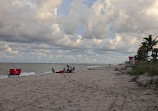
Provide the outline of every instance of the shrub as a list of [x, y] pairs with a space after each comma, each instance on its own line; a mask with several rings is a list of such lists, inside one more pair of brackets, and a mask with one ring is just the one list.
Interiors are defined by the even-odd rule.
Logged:
[[136, 65], [132, 67], [132, 71], [129, 72], [129, 74], [134, 75], [141, 75], [145, 73], [146, 71], [147, 73], [147, 68], [146, 64], [142, 64], [140, 65]]
[[154, 67], [154, 68], [149, 69], [149, 76], [154, 76], [158, 75], [158, 68]]

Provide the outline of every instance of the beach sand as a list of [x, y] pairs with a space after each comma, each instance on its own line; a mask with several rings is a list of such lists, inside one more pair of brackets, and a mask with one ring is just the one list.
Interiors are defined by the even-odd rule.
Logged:
[[85, 69], [79, 70], [73, 73], [66, 73], [62, 74], [56, 73], [41, 75], [35, 75], [24, 77], [14, 78], [0, 79], [0, 111], [158, 111], [158, 96], [153, 90], [145, 88], [138, 87], [135, 82], [129, 82], [132, 78], [128, 75], [122, 74], [118, 71], [114, 71], [116, 67], [123, 67], [121, 66], [106, 66], [108, 67], [93, 68], [89, 69]]

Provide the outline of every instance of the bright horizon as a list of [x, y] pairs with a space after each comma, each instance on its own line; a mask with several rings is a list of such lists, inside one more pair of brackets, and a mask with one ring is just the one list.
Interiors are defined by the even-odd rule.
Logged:
[[0, 62], [25, 63], [79, 63], [108, 64], [112, 64], [121, 63], [128, 60], [128, 56], [132, 56], [136, 55], [139, 45], [143, 38], [149, 36], [147, 35], [152, 34], [154, 39], [154, 37], [158, 36], [158, 1], [156, 0], [88, 0], [11, 0], [0, 0], [1, 7], [0, 8]]

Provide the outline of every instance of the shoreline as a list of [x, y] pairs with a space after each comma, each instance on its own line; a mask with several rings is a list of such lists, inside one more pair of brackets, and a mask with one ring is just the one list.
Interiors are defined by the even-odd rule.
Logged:
[[118, 110], [127, 111], [131, 111], [135, 110], [144, 111], [154, 111], [158, 110], [158, 95], [154, 93], [151, 89], [144, 89], [137, 86], [135, 82], [128, 82], [133, 78], [128, 75], [120, 74], [120, 71], [114, 71], [116, 67], [122, 68], [122, 66], [119, 65], [115, 66], [111, 66], [92, 68], [83, 69], [77, 70], [73, 73], [62, 73], [64, 74], [57, 73], [52, 73], [48, 74], [27, 76], [18, 78], [4, 79], [0, 79], [0, 93], [1, 91], [0, 100], [0, 111], [11, 110], [22, 111], [35, 110], [42, 110], [53, 111], [51, 110], [57, 111], [61, 110], [68, 111], [72, 110], [75, 111], [103, 111], [101, 110], [110, 111]]
[[[51, 71], [47, 72], [49, 71], [45, 72], [22, 72], [20, 76], [21, 77], [25, 77], [35, 75], [41, 75], [46, 74], [50, 74], [53, 72]], [[96, 66], [98, 65], [95, 66], [91, 65], [93, 66], [88, 66], [84, 68], [74, 69], [77, 70], [85, 69], [92, 68], [105, 67], [106, 67], [106, 65], [104, 66]], [[0, 80], [3, 79], [7, 79], [8, 77], [8, 75], [4, 74], [6, 75], [0, 75]], [[17, 78], [15, 77], [11, 76], [13, 77], [9, 77], [12, 78]], [[58, 68], [57, 70], [59, 70]], [[33, 64], [34, 64], [34, 63], [33, 62]], [[108, 65], [107, 64], [107, 66], [108, 66]], [[9, 72], [8, 71], [8, 73], [9, 73]]]
[[[24, 63], [26, 65], [23, 65], [23, 63], [19, 64], [17, 63], [13, 63], [15, 64], [7, 63], [9, 64], [4, 64], [6, 65], [2, 66], [1, 67], [0, 79], [7, 78], [9, 73], [9, 69], [14, 69], [21, 68], [22, 70], [21, 76], [26, 76], [39, 74], [43, 74], [50, 73], [52, 72], [52, 68], [54, 68], [56, 72], [61, 70], [62, 69], [66, 67], [66, 64], [55, 64], [51, 66], [50, 64], [44, 64], [46, 65], [34, 63], [30, 64], [33, 66], [29, 66]], [[83, 63], [83, 65], [81, 64], [74, 63], [70, 65], [73, 65], [71, 66], [78, 68], [74, 70], [77, 70], [85, 68], [95, 67], [106, 66], [105, 64], [88, 64], [84, 65]], [[31, 63], [26, 63], [29, 64]]]

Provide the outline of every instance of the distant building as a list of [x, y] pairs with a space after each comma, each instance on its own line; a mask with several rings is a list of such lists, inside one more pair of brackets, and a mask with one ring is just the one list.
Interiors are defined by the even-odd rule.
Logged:
[[148, 51], [148, 61], [152, 60], [153, 59], [152, 55], [152, 51]]
[[131, 64], [135, 64], [135, 57], [129, 57], [129, 63]]

